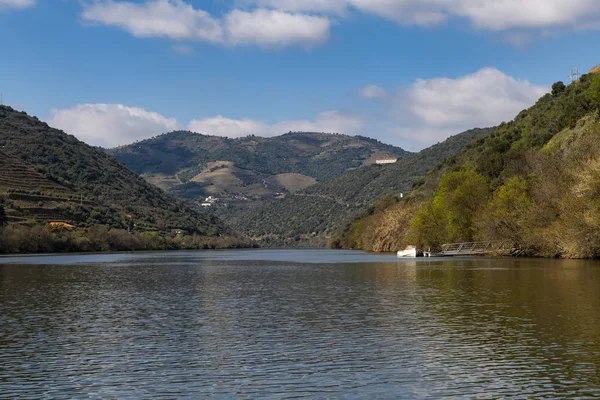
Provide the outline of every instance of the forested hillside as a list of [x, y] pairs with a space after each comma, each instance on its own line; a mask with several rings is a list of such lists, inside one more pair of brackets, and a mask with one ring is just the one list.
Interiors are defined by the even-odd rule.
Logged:
[[265, 246], [325, 246], [327, 236], [331, 235], [353, 216], [365, 210], [374, 202], [387, 194], [409, 193], [414, 182], [424, 177], [429, 170], [446, 158], [455, 154], [472, 141], [489, 133], [493, 129], [475, 129], [457, 135], [420, 152], [401, 159], [395, 164], [380, 166], [375, 165], [362, 167], [345, 173], [331, 180], [319, 183], [304, 190], [288, 195], [282, 199], [275, 199], [245, 208], [219, 208], [219, 215], [241, 231], [251, 236]]
[[139, 233], [152, 232], [164, 236], [175, 230], [204, 237], [215, 237], [232, 234], [214, 216], [169, 195], [144, 180], [124, 166], [111, 156], [78, 140], [73, 136], [52, 128], [35, 118], [6, 106], [0, 106], [0, 197], [10, 227], [24, 227], [43, 226], [49, 222], [60, 222], [81, 229], [102, 226], [109, 230], [113, 229]]
[[588, 74], [567, 87], [560, 81], [553, 85], [552, 92], [544, 96], [531, 108], [523, 111], [511, 122], [502, 124], [492, 134], [477, 141], [435, 171], [406, 199], [388, 198], [346, 227], [331, 244], [335, 247], [358, 248], [380, 251], [394, 251], [409, 243], [436, 249], [443, 243], [478, 240], [509, 240], [524, 255], [575, 258], [594, 258], [600, 255], [600, 74]]
[[366, 137], [335, 134], [297, 132], [271, 138], [251, 136], [234, 139], [204, 135], [185, 131], [162, 134], [157, 137], [107, 151], [134, 171], [140, 174], [150, 182], [183, 197], [200, 198], [210, 195], [230, 200], [235, 196], [244, 196], [251, 200], [303, 189], [320, 181], [330, 179], [358, 166], [374, 163], [377, 158], [402, 157], [410, 154], [400, 148], [385, 144]]

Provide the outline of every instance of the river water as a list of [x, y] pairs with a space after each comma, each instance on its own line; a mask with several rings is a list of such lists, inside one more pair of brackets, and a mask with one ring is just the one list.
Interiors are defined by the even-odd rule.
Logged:
[[492, 259], [442, 259], [398, 260], [393, 256], [343, 251], [311, 250], [255, 250], [239, 251], [12, 257], [0, 257], [0, 398], [292, 398], [296, 397], [329, 398], [596, 398], [600, 397], [600, 262], [588, 261]]

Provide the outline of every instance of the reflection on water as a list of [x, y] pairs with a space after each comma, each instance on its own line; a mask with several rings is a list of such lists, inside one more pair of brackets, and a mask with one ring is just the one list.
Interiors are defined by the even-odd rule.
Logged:
[[[449, 396], [473, 398], [592, 398], [600, 395], [600, 264], [590, 261], [453, 259], [409, 261], [357, 252], [305, 251], [256, 251], [129, 255], [100, 259], [96, 256], [81, 256], [24, 260], [30, 264], [0, 264], [0, 398], [21, 396], [40, 397], [178, 398], [212, 394], [218, 397], [334, 397], [439, 398]], [[0, 262], [24, 262], [20, 259], [0, 259]]]

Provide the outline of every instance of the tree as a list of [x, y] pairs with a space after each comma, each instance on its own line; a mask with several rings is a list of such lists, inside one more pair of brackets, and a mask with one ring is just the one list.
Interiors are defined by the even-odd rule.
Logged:
[[529, 185], [520, 175], [509, 179], [504, 185], [499, 187], [493, 194], [493, 196], [482, 215], [477, 221], [479, 238], [483, 240], [510, 240], [518, 247], [522, 247], [524, 243], [524, 237], [531, 226], [529, 219], [532, 214], [532, 208], [534, 204], [529, 195]]
[[408, 233], [408, 240], [411, 244], [415, 244], [430, 248], [438, 249], [447, 240], [446, 229], [446, 220], [444, 214], [443, 204], [439, 201], [432, 199], [425, 202], [421, 210], [417, 212], [411, 221]]
[[444, 175], [441, 179], [433, 199], [426, 202], [424, 206], [415, 216], [411, 222], [409, 234], [409, 239], [420, 245], [436, 248], [444, 242], [472, 241], [476, 234], [476, 227], [474, 222], [479, 211], [487, 205], [490, 193], [488, 182], [484, 177], [473, 170], [468, 169], [450, 172]]
[[6, 213], [4, 208], [1, 204], [0, 206], [0, 227], [2, 227], [6, 225], [8, 221]]
[[552, 96], [555, 97], [556, 97], [565, 91], [566, 87], [564, 83], [562, 81], [558, 81], [552, 85]]
[[585, 94], [586, 99], [588, 100], [593, 108], [600, 109], [600, 75], [595, 76]]
[[437, 193], [434, 202], [438, 197], [443, 202], [446, 213], [447, 227], [447, 233], [450, 241], [472, 241], [475, 233], [474, 220], [477, 212], [482, 206], [486, 205], [489, 197], [489, 187], [485, 178], [472, 170], [465, 170], [448, 173], [441, 178]]

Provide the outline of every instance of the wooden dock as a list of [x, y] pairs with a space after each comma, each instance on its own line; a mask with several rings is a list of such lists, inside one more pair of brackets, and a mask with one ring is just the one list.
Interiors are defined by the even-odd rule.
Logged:
[[512, 243], [508, 241], [485, 241], [481, 242], [476, 242], [454, 243], [442, 245], [442, 251], [439, 253], [433, 254], [430, 256], [465, 256], [488, 255], [509, 255], [514, 249]]

